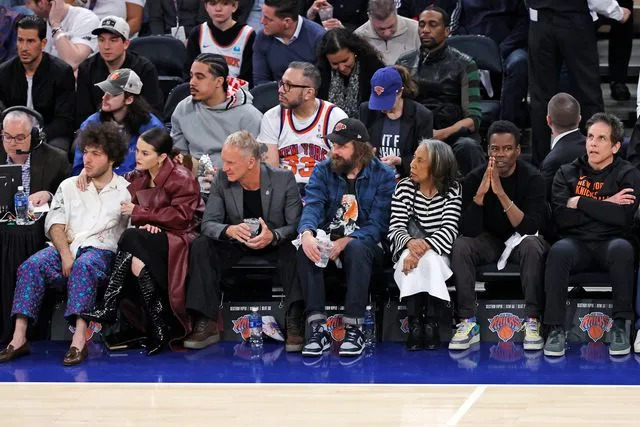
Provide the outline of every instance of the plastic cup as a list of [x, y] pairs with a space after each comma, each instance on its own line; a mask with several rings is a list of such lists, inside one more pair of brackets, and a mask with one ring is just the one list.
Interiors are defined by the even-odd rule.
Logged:
[[321, 268], [327, 267], [329, 259], [329, 256], [333, 247], [333, 242], [329, 240], [318, 240], [318, 246], [320, 253], [321, 259], [315, 265]]
[[329, 5], [328, 6], [321, 9], [319, 9], [318, 13], [321, 21], [323, 22], [329, 19], [333, 18], [333, 6]]
[[258, 235], [258, 230], [260, 225], [259, 220], [260, 219], [254, 218], [246, 218], [242, 220], [244, 221], [243, 222], [249, 226], [251, 233], [251, 237], [254, 237]]

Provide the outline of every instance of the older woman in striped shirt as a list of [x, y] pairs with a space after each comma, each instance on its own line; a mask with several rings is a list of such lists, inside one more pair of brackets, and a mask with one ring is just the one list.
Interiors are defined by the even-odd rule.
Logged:
[[427, 139], [420, 142], [410, 166], [410, 176], [398, 182], [392, 200], [389, 234], [395, 266], [394, 278], [400, 290], [400, 297], [406, 302], [409, 320], [409, 333], [407, 344], [408, 350], [434, 349], [440, 346], [436, 309], [440, 300], [450, 301], [445, 281], [452, 275], [449, 265], [448, 255], [457, 236], [462, 203], [461, 186], [458, 181], [458, 168], [453, 152], [447, 144], [437, 140]]

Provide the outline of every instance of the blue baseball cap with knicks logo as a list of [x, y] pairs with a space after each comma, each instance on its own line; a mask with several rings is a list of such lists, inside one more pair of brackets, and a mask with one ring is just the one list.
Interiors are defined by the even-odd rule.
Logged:
[[403, 88], [402, 78], [399, 72], [392, 66], [387, 66], [376, 71], [371, 79], [371, 93], [369, 103], [369, 110], [380, 110], [387, 111], [392, 109], [395, 103], [397, 93]]

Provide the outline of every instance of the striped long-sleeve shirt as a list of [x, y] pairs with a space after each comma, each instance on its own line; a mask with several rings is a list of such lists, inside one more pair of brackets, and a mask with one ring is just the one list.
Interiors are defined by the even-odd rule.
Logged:
[[392, 199], [390, 224], [388, 237], [391, 242], [394, 262], [398, 260], [402, 252], [412, 237], [408, 234], [407, 227], [409, 216], [413, 213], [429, 236], [425, 240], [437, 254], [442, 255], [449, 254], [454, 241], [458, 234], [458, 227], [462, 206], [461, 186], [457, 184], [451, 187], [445, 197], [437, 194], [429, 199], [418, 190], [416, 185], [408, 178], [400, 181], [397, 185]]

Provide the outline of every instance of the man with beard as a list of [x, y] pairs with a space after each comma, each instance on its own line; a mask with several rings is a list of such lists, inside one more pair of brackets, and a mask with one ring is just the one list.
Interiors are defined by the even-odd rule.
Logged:
[[315, 165], [326, 158], [331, 148], [327, 135], [334, 128], [338, 121], [347, 117], [345, 112], [331, 103], [315, 98], [322, 79], [319, 72], [313, 64], [305, 62], [292, 62], [283, 75], [279, 83], [279, 105], [267, 111], [262, 119], [260, 133], [257, 140], [267, 146], [265, 161], [272, 166], [289, 169], [295, 176], [298, 183], [302, 186], [308, 183]]
[[544, 344], [540, 334], [540, 319], [544, 305], [543, 291], [544, 261], [549, 246], [538, 233], [542, 231], [546, 215], [545, 187], [543, 178], [537, 169], [520, 159], [520, 132], [512, 122], [498, 121], [492, 124], [487, 134], [489, 158], [488, 164], [475, 169], [466, 176], [463, 182], [463, 202], [460, 229], [461, 236], [456, 239], [451, 254], [451, 269], [454, 273], [458, 303], [457, 312], [460, 319], [456, 332], [449, 344], [449, 350], [465, 350], [480, 340], [479, 329], [475, 316], [476, 304], [475, 286], [476, 266], [496, 262], [509, 260], [519, 264], [522, 289], [525, 299], [526, 326], [523, 346], [525, 350], [541, 350]]
[[130, 42], [129, 38], [130, 32], [129, 26], [125, 20], [116, 16], [107, 16], [101, 20], [100, 26], [91, 32], [98, 37], [98, 48], [99, 54], [93, 55], [84, 61], [78, 68], [77, 89], [76, 123], [80, 124], [89, 116], [99, 110], [102, 102], [103, 92], [95, 85], [106, 79], [109, 74], [119, 69], [126, 68], [133, 70], [141, 79], [143, 86], [141, 94], [157, 114], [163, 110], [163, 95], [159, 83], [156, 68], [148, 59], [128, 49]]
[[[118, 174], [123, 174], [134, 169], [135, 165], [136, 148], [139, 135], [152, 128], [165, 128], [162, 123], [151, 111], [151, 107], [141, 95], [143, 85], [138, 75], [130, 69], [119, 69], [110, 74], [106, 80], [96, 84], [104, 93], [100, 110], [87, 118], [80, 127], [82, 129], [92, 123], [115, 122], [129, 139], [129, 148], [124, 160], [114, 171]], [[76, 147], [73, 165], [73, 175], [79, 175], [83, 168], [83, 154], [78, 146]]]
[[49, 144], [57, 147], [65, 151], [69, 150], [74, 129], [73, 124], [73, 116], [75, 109], [75, 81], [73, 70], [66, 63], [43, 51], [48, 42], [46, 38], [46, 21], [36, 16], [27, 16], [20, 19], [17, 24], [17, 41], [18, 56], [0, 65], [0, 100], [5, 107], [18, 106], [25, 106], [35, 110], [42, 115], [44, 122], [44, 128]]
[[359, 120], [347, 118], [339, 121], [328, 138], [333, 142], [330, 159], [317, 164], [306, 188], [305, 204], [298, 228], [301, 245], [297, 253], [298, 275], [306, 303], [307, 323], [310, 329], [309, 337], [302, 351], [303, 356], [318, 356], [329, 349], [331, 341], [326, 325], [324, 270], [316, 265], [322, 260], [317, 233], [321, 230], [330, 235], [334, 243], [328, 259], [341, 264], [346, 276], [346, 295], [343, 322], [346, 326], [346, 336], [339, 349], [340, 356], [356, 356], [362, 353], [364, 346], [362, 326], [373, 267], [381, 265], [382, 250], [378, 244], [386, 235], [389, 224], [391, 199], [395, 184], [395, 172], [374, 156], [366, 127]]
[[423, 11], [419, 17], [419, 32], [421, 47], [398, 58], [397, 64], [407, 67], [410, 71], [419, 88], [419, 94], [416, 99], [434, 114], [433, 137], [451, 145], [461, 170], [465, 174], [484, 163], [485, 156], [479, 142], [479, 127], [482, 116], [479, 103], [480, 99], [480, 75], [476, 65], [470, 57], [447, 45], [446, 40], [450, 33], [450, 18], [446, 11], [438, 7], [433, 7]]

